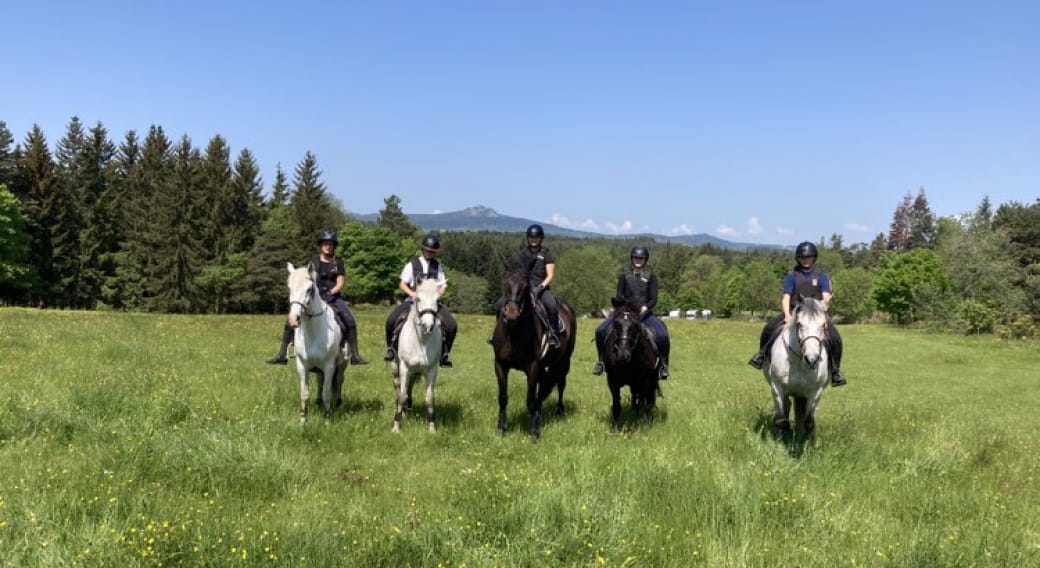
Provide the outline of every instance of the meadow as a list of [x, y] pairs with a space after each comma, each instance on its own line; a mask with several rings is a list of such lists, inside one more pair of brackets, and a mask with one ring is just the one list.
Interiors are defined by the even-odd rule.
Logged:
[[568, 414], [558, 419], [548, 412], [539, 443], [527, 437], [523, 376], [511, 373], [508, 433], [496, 434], [497, 392], [488, 337], [492, 318], [460, 315], [454, 368], [441, 370], [437, 391], [438, 433], [427, 433], [419, 411], [409, 416], [400, 435], [390, 433], [393, 405], [389, 369], [381, 362], [383, 309], [360, 309], [361, 353], [373, 363], [347, 369], [344, 406], [327, 422], [316, 412], [305, 426], [298, 423], [298, 382], [292, 367], [265, 365], [277, 346], [283, 318], [275, 316], [181, 316], [0, 308], [0, 566], [655, 566], [1040, 566], [1040, 372], [1039, 345], [882, 326], [842, 326], [848, 386], [823, 393], [814, 439], [775, 443], [768, 429], [771, 405], [763, 375], [745, 364], [757, 345], [760, 322], [674, 321], [672, 373], [651, 423], [636, 423], [626, 406], [624, 431], [610, 434], [609, 397], [604, 378], [592, 376], [594, 319], [579, 321], [580, 338], [565, 397]]

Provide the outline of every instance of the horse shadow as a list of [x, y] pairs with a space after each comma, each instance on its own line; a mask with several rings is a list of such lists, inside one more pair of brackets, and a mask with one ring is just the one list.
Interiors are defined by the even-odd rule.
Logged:
[[[647, 415], [643, 416], [639, 412], [629, 400], [627, 404], [623, 404], [619, 420], [619, 425], [618, 432], [626, 433], [631, 432], [646, 432], [657, 423], [666, 424], [669, 418], [667, 409], [660, 406], [655, 406]], [[612, 416], [609, 407], [603, 419], [608, 429], [612, 428]]]
[[[435, 405], [435, 419], [436, 427], [439, 431], [443, 429], [457, 429], [458, 425], [462, 422], [463, 413], [460, 405], [452, 402], [441, 402], [438, 398]], [[414, 399], [411, 407], [406, 408], [405, 419], [406, 423], [416, 422], [416, 427], [426, 428], [426, 407], [424, 399], [421, 396]]]
[[[543, 403], [542, 416], [543, 426], [556, 423], [566, 423], [576, 411], [577, 405], [572, 401], [565, 399], [563, 403], [564, 410], [562, 414], [558, 414], [555, 410], [555, 403], [551, 403], [547, 401]], [[527, 431], [530, 416], [525, 405], [515, 411], [507, 414], [507, 432], [516, 430]]]
[[804, 433], [794, 429], [778, 434], [774, 433], [772, 412], [760, 411], [753, 425], [753, 429], [759, 434], [760, 439], [764, 442], [774, 442], [781, 443], [792, 458], [798, 459], [802, 458], [814, 439], [814, 433]]

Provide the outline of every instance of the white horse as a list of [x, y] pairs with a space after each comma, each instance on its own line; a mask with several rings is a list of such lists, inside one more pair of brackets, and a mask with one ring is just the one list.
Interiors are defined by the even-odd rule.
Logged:
[[823, 391], [829, 383], [829, 363], [825, 342], [828, 331], [827, 317], [823, 304], [812, 298], [806, 298], [793, 310], [791, 321], [783, 327], [770, 352], [769, 363], [763, 371], [771, 387], [774, 405], [773, 427], [775, 436], [780, 437], [792, 431], [789, 417], [791, 400], [794, 399], [795, 419], [806, 434], [812, 434], [815, 425], [814, 412]]
[[322, 389], [318, 401], [323, 407], [325, 419], [330, 418], [333, 405], [338, 406], [342, 403], [342, 389], [344, 365], [349, 346], [345, 345], [341, 348], [342, 331], [330, 306], [321, 299], [316, 283], [317, 274], [305, 267], [295, 268], [292, 263], [287, 263], [290, 306], [288, 318], [289, 325], [295, 329], [294, 346], [297, 373], [300, 378], [300, 390], [301, 394], [300, 423], [306, 423], [310, 393], [308, 386], [308, 373], [315, 370], [322, 379]]
[[437, 316], [439, 291], [436, 280], [429, 279], [421, 282], [416, 290], [416, 295], [399, 335], [397, 354], [392, 364], [392, 375], [396, 396], [396, 406], [392, 431], [398, 434], [404, 413], [411, 407], [412, 398], [411, 394], [414, 383], [420, 375], [424, 376], [426, 385], [425, 398], [427, 413], [427, 424], [429, 432], [435, 432], [434, 409], [434, 388], [438, 372], [442, 349], [442, 330]]

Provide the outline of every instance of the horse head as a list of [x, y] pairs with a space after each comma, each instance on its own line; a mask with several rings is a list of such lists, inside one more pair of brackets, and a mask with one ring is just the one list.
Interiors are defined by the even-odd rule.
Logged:
[[819, 363], [824, 349], [824, 340], [827, 335], [827, 316], [822, 304], [814, 298], [803, 298], [801, 302], [793, 311], [791, 325], [794, 329], [794, 334], [797, 339], [798, 347], [798, 353], [807, 366], [813, 367]]
[[290, 326], [294, 328], [299, 326], [301, 316], [313, 316], [312, 305], [317, 294], [315, 283], [316, 277], [314, 273], [306, 267], [297, 268], [291, 263], [286, 263], [289, 274], [288, 281], [290, 308], [288, 319]]
[[629, 303], [615, 297], [611, 302], [614, 307], [608, 338], [610, 339], [610, 350], [616, 362], [622, 364], [628, 364], [633, 360], [644, 334], [640, 313], [641, 309], [641, 303]]
[[530, 299], [530, 287], [528, 273], [514, 266], [505, 272], [502, 283], [502, 304], [500, 310], [500, 315], [508, 324], [517, 321], [526, 308], [526, 304]]
[[414, 310], [423, 334], [429, 334], [433, 329], [436, 322], [436, 315], [439, 308], [438, 304], [439, 292], [437, 280], [427, 279], [419, 283], [413, 303], [412, 309]]

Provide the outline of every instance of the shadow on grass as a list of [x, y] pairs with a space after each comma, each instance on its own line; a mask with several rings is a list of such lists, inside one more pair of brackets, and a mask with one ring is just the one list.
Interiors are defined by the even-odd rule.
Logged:
[[[564, 423], [576, 412], [577, 404], [565, 397], [563, 403], [563, 413], [559, 416], [556, 411], [557, 396], [555, 389], [550, 397], [543, 402], [541, 414], [542, 418], [541, 435], [545, 437], [547, 428], [551, 428], [556, 424]], [[522, 398], [518, 401], [511, 397], [505, 413], [507, 421], [505, 436], [511, 433], [521, 433], [525, 435], [529, 434], [530, 420], [530, 414], [526, 408], [526, 400]], [[493, 411], [492, 427], [497, 428], [498, 406], [496, 398], [488, 405]]]
[[803, 457], [814, 438], [814, 434], [808, 434], [794, 430], [789, 430], [779, 434], [774, 433], [772, 412], [760, 411], [753, 425], [753, 429], [757, 432], [763, 441], [776, 442], [784, 446], [791, 457], [798, 459]]

